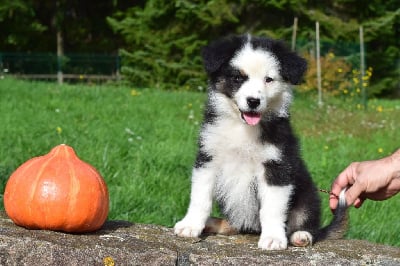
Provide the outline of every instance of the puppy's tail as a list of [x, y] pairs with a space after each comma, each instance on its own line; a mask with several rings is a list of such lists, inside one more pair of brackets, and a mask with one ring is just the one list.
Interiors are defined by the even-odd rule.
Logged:
[[339, 200], [338, 205], [334, 213], [334, 216], [330, 224], [320, 229], [316, 237], [316, 241], [319, 241], [329, 239], [342, 239], [347, 229], [348, 221], [348, 213], [347, 208], [348, 208], [345, 197], [345, 193], [346, 189], [343, 189], [339, 195]]

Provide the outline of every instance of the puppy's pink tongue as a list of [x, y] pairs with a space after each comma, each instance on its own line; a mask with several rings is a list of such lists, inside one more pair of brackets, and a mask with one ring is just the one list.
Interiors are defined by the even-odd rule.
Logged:
[[260, 122], [261, 118], [261, 114], [252, 112], [246, 112], [242, 114], [242, 115], [246, 123], [253, 126], [258, 124]]

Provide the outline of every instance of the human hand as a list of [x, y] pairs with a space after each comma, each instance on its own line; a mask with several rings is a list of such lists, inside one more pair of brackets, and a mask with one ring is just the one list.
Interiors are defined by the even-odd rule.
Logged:
[[348, 205], [353, 205], [357, 208], [361, 206], [365, 199], [380, 200], [384, 200], [396, 194], [400, 191], [400, 150], [393, 155], [377, 160], [351, 163], [334, 181], [331, 189], [332, 195], [330, 198], [330, 209], [335, 210], [339, 200], [333, 195], [338, 195], [342, 189], [348, 187], [346, 194], [346, 201]]

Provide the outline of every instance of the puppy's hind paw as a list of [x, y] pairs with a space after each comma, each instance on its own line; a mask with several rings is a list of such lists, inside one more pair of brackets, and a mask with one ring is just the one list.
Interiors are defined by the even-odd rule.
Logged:
[[176, 235], [183, 237], [199, 237], [203, 231], [204, 225], [196, 224], [197, 223], [192, 223], [186, 219], [184, 219], [179, 222], [175, 224], [174, 229], [175, 236]]
[[311, 245], [312, 245], [312, 236], [309, 232], [305, 231], [297, 231], [293, 233], [290, 238], [290, 242], [293, 246], [300, 247], [305, 247]]

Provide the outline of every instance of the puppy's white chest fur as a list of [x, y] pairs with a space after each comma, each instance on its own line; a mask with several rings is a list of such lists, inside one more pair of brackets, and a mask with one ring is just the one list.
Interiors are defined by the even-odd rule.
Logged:
[[259, 137], [260, 131], [258, 126], [251, 127], [242, 123], [239, 119], [233, 120], [228, 117], [217, 121], [216, 123], [207, 125], [203, 130], [201, 136], [203, 138], [205, 146], [204, 148], [213, 158], [211, 167], [214, 169], [216, 178], [214, 192], [215, 197], [223, 209], [222, 211], [227, 215], [232, 226], [240, 230], [255, 231], [260, 231], [261, 229], [259, 214], [260, 205], [259, 200], [258, 189], [261, 185], [265, 185], [265, 168], [263, 163], [270, 160], [280, 160], [280, 153], [278, 148], [271, 144], [262, 144]]

